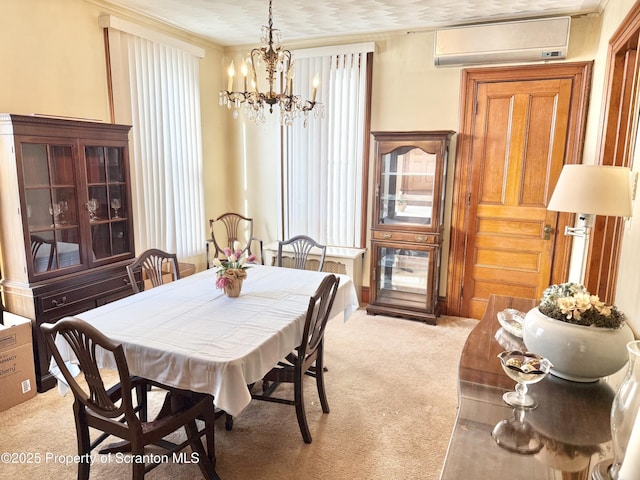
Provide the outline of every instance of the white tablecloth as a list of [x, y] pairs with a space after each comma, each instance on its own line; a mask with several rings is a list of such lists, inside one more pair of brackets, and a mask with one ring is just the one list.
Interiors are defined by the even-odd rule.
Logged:
[[[222, 291], [215, 288], [215, 271], [211, 269], [156, 288], [151, 289], [77, 315], [97, 328], [114, 341], [123, 344], [131, 374], [139, 375], [171, 386], [214, 395], [216, 406], [233, 415], [238, 415], [252, 400], [246, 385], [257, 381], [300, 342], [309, 298], [317, 289], [325, 273], [257, 265], [250, 268], [239, 298], [227, 298]], [[358, 308], [357, 294], [349, 276], [339, 275], [340, 282], [331, 317], [342, 313], [345, 320]], [[106, 357], [101, 360], [102, 368], [116, 368]], [[68, 350], [62, 358], [76, 361]], [[59, 347], [66, 349], [66, 342], [58, 342]]]

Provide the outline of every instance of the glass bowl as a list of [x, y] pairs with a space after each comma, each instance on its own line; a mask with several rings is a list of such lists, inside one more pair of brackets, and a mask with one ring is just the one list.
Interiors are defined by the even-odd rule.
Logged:
[[541, 381], [549, 372], [553, 365], [549, 360], [535, 353], [518, 351], [504, 351], [498, 355], [503, 369], [506, 374], [517, 383], [514, 391], [507, 392], [503, 395], [503, 399], [508, 405], [516, 407], [534, 408], [537, 406], [537, 402], [534, 398], [527, 394], [528, 389], [527, 385]]
[[506, 309], [497, 313], [497, 319], [502, 328], [510, 334], [519, 338], [523, 338], [523, 323], [525, 314], [515, 309]]

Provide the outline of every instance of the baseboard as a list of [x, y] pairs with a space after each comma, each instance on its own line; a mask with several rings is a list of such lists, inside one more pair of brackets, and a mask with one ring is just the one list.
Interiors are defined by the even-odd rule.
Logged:
[[361, 291], [361, 306], [365, 306], [368, 305], [369, 301], [369, 287], [367, 286], [362, 286]]

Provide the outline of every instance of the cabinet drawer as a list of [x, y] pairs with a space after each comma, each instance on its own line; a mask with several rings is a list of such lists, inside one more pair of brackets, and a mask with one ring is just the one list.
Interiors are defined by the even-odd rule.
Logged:
[[128, 277], [125, 275], [107, 278], [103, 281], [88, 284], [50, 294], [43, 295], [40, 300], [43, 313], [50, 312], [76, 303], [107, 296], [112, 293], [125, 289], [130, 289], [126, 282]]
[[94, 299], [82, 300], [72, 303], [68, 302], [60, 304], [55, 308], [50, 309], [38, 317], [38, 323], [53, 323], [64, 317], [71, 316], [96, 308], [97, 305]]
[[413, 233], [401, 232], [379, 231], [372, 231], [373, 239], [378, 240], [396, 241], [423, 244], [438, 244], [440, 241], [440, 235], [429, 233]]

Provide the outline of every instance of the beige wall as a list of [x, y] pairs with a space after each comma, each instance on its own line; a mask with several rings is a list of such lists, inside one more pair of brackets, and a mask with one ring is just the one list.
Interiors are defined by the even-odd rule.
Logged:
[[2, 4], [0, 19], [0, 64], [2, 72], [0, 76], [0, 112], [24, 114], [36, 113], [87, 118], [108, 121], [108, 106], [102, 31], [98, 26], [96, 9], [79, 0], [4, 0]]
[[[0, 18], [0, 111], [23, 114], [38, 113], [96, 119], [109, 122], [109, 113], [102, 29], [98, 28], [97, 18], [102, 11], [126, 17], [127, 13], [112, 7], [100, 0], [3, 0]], [[257, 126], [242, 119], [234, 120], [229, 112], [218, 106], [218, 92], [223, 86], [226, 64], [243, 50], [223, 52], [217, 47], [165, 26], [133, 16], [133, 20], [199, 45], [206, 49], [206, 57], [201, 62], [201, 81], [205, 199], [206, 205], [204, 222], [229, 210], [239, 211], [256, 218], [256, 234], [266, 242], [274, 241], [280, 236], [277, 222], [279, 181], [277, 173], [279, 158], [278, 123], [271, 118], [267, 125]], [[434, 68], [432, 59], [433, 32], [421, 32], [399, 35], [359, 37], [352, 41], [376, 41], [377, 51], [374, 60], [372, 130], [425, 130], [444, 129], [459, 130], [459, 107], [460, 67]], [[573, 19], [568, 61], [595, 60], [594, 74], [585, 145], [585, 161], [596, 158], [607, 46], [608, 40], [633, 4], [633, 0], [610, 0], [602, 17], [592, 16]], [[627, 313], [637, 331], [640, 326], [640, 297], [636, 292], [640, 279], [637, 267], [640, 263], [640, 226], [635, 216], [628, 224], [623, 248], [617, 302]], [[455, 162], [450, 161], [449, 188]], [[368, 269], [362, 282], [368, 286]]]

